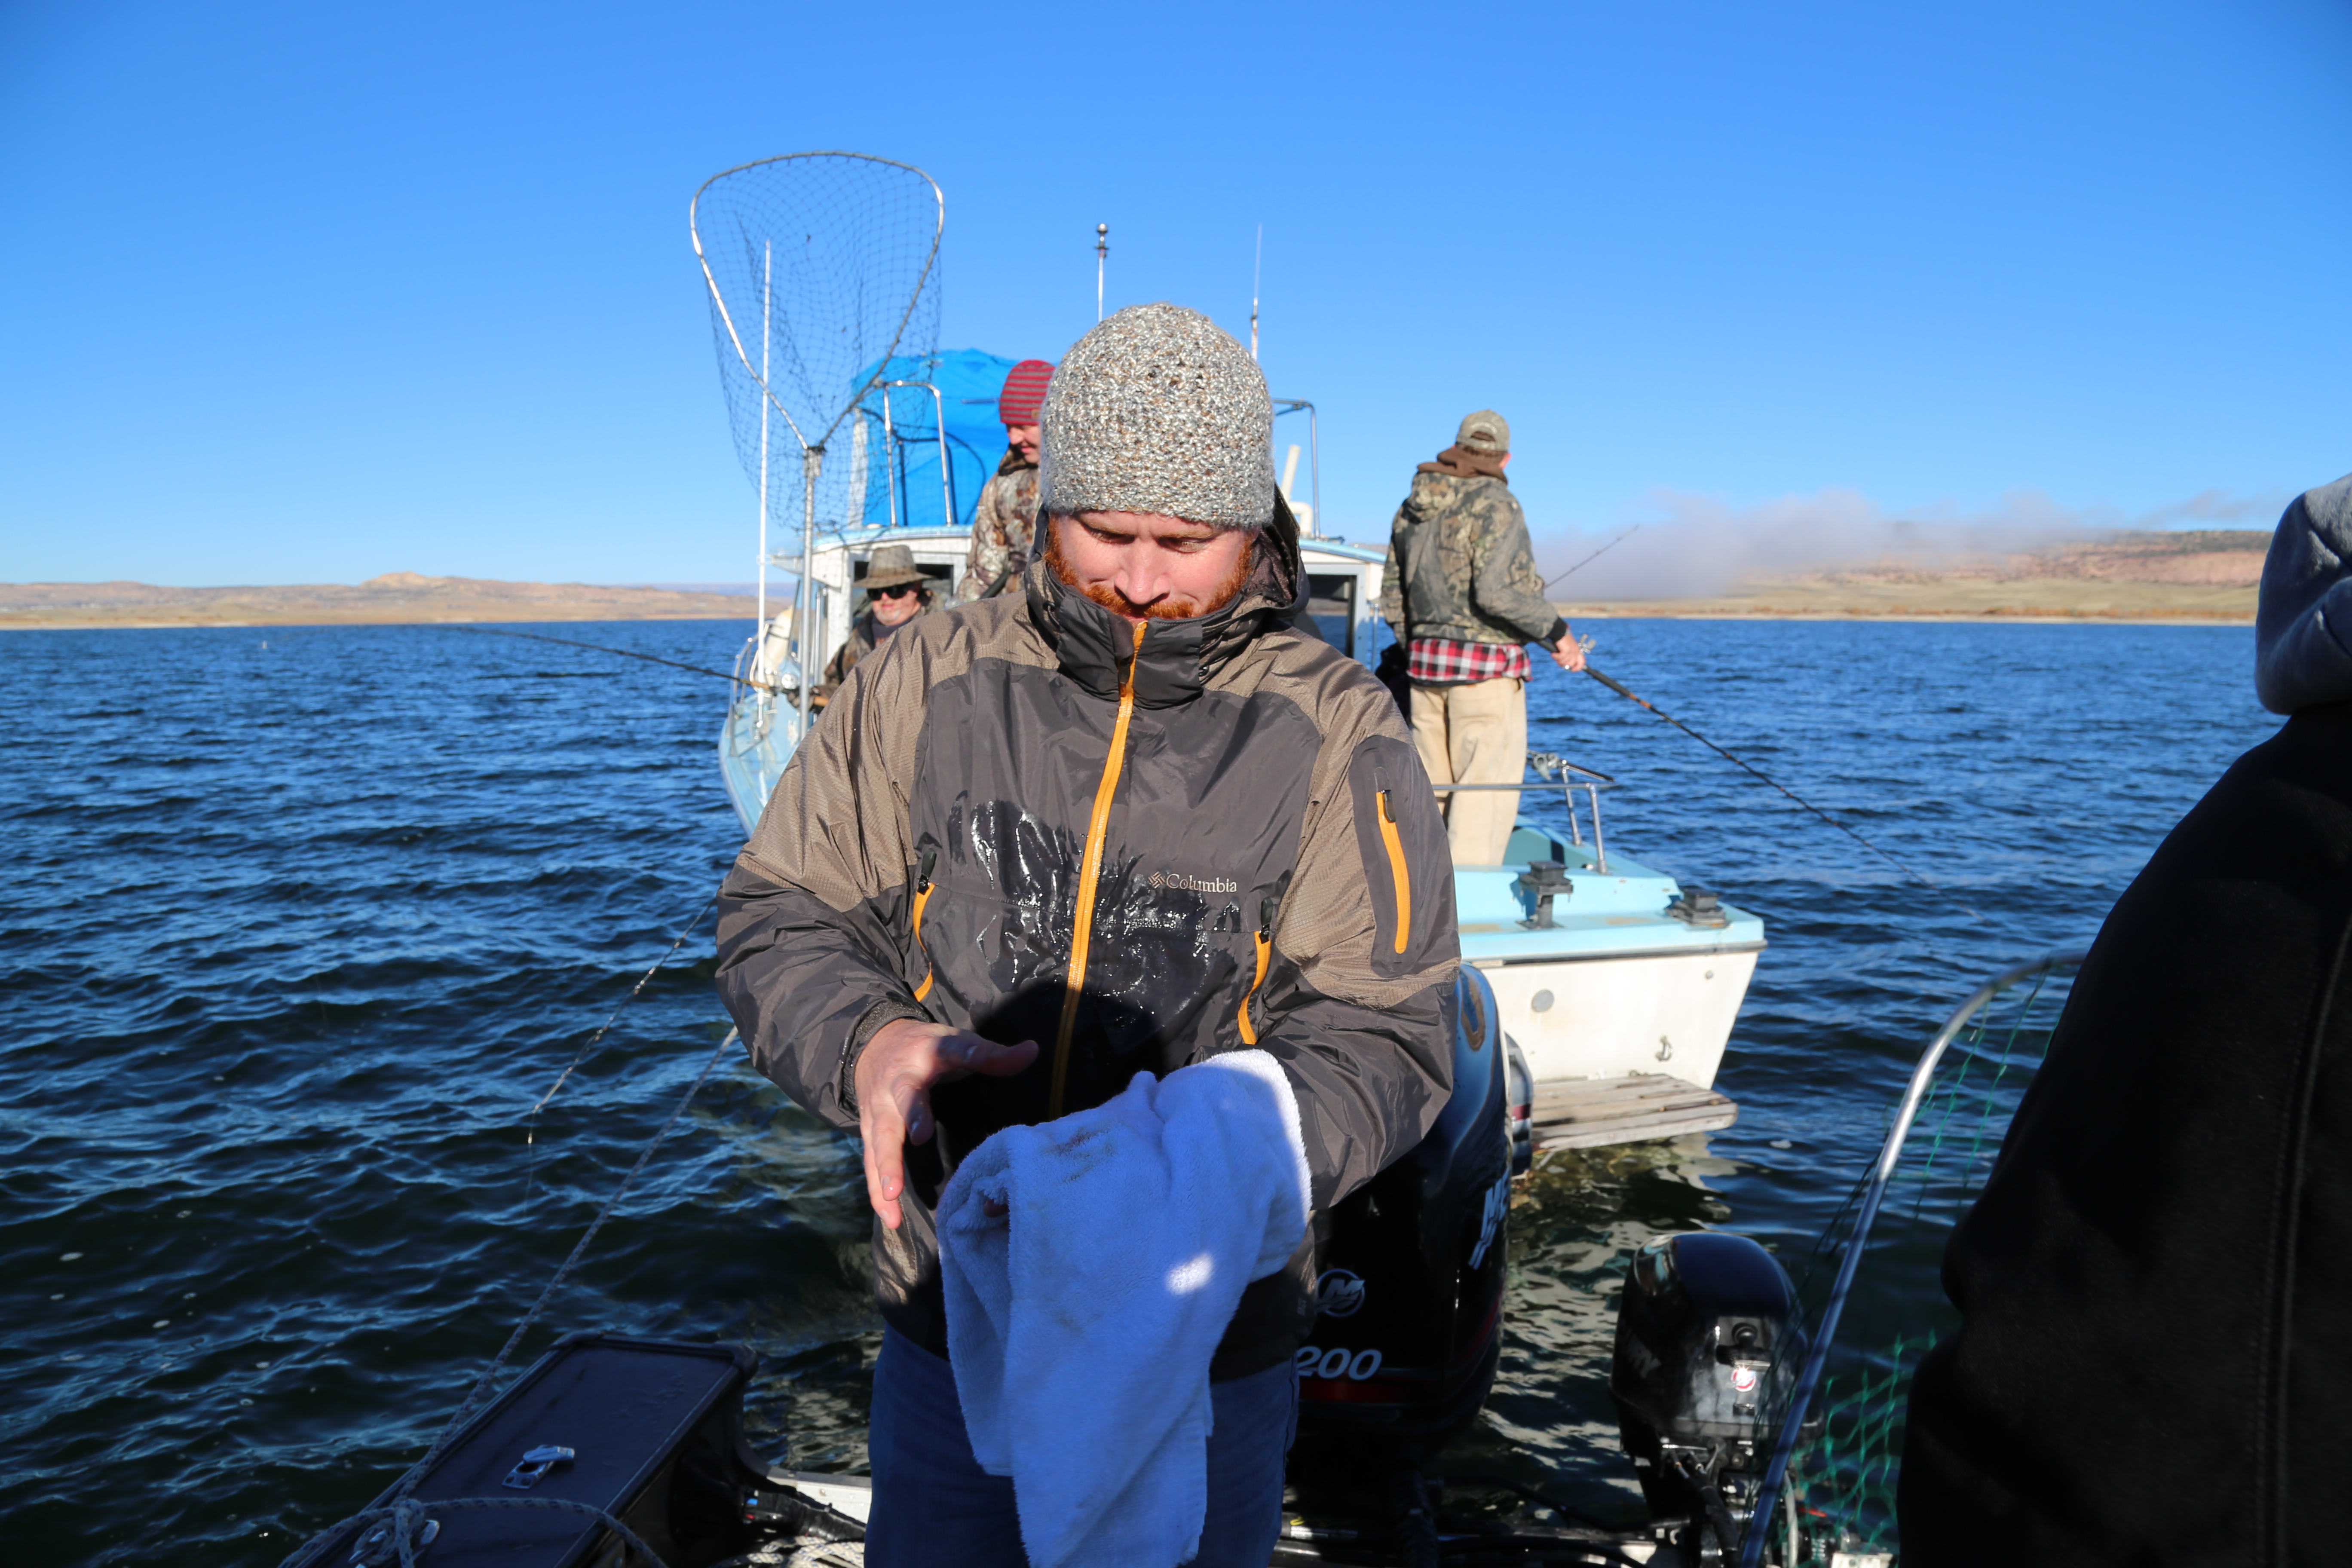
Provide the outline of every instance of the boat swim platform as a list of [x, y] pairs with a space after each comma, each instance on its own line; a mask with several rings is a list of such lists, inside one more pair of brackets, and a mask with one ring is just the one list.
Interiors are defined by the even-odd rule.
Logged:
[[1590, 1148], [1658, 1140], [1727, 1128], [1736, 1121], [1739, 1108], [1728, 1097], [1667, 1074], [1643, 1073], [1612, 1078], [1540, 1080], [1534, 1085], [1531, 1106], [1531, 1135], [1534, 1151]]

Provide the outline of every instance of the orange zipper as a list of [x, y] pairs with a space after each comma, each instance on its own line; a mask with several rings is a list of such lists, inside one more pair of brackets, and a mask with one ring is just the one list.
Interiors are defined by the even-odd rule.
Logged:
[[926, 849], [919, 873], [919, 882], [913, 903], [911, 922], [913, 943], [925, 959], [927, 971], [925, 978], [913, 994], [914, 1001], [921, 1003], [936, 980], [936, 970], [928, 958], [927, 950], [923, 949], [920, 931], [925, 908], [935, 886], [929, 873], [933, 863], [932, 851]]
[[1397, 911], [1393, 951], [1400, 955], [1406, 952], [1411, 914], [1411, 891], [1406, 862], [1398, 828], [1391, 811], [1389, 792], [1381, 789], [1376, 795], [1380, 831], [1390, 862], [1395, 889]]
[[1262, 986], [1269, 967], [1271, 948], [1271, 931], [1277, 907], [1274, 900], [1268, 899], [1263, 902], [1261, 926], [1255, 935], [1255, 972], [1252, 984], [1243, 999], [1237, 1014], [1240, 1035], [1244, 1044], [1255, 1047], [1258, 1039], [1250, 1014], [1250, 1004], [1258, 989]]
[[1109, 811], [1123, 763], [1126, 742], [1134, 704], [1134, 680], [1147, 626], [1135, 626], [1133, 651], [1121, 679], [1116, 717], [1107, 759], [1094, 801], [1080, 870], [1070, 961], [1057, 1032], [1049, 1098], [1049, 1120], [1062, 1116], [1069, 1051], [1089, 952], [1092, 920]]

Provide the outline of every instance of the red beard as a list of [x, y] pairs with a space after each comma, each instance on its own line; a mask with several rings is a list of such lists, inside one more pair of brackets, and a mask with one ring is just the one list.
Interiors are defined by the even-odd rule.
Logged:
[[1058, 548], [1058, 531], [1050, 517], [1045, 522], [1046, 536], [1045, 560], [1050, 572], [1066, 586], [1129, 621], [1189, 619], [1213, 613], [1230, 603], [1245, 584], [1255, 560], [1255, 541], [1239, 554], [1232, 571], [1205, 601], [1177, 597], [1165, 598], [1147, 606], [1138, 605], [1108, 584], [1084, 584], [1076, 581]]

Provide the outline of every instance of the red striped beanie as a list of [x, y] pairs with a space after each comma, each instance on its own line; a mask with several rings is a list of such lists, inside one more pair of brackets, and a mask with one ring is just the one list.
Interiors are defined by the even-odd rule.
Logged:
[[1054, 368], [1052, 362], [1032, 359], [1016, 363], [1008, 374], [998, 401], [1000, 421], [1007, 426], [1037, 425]]

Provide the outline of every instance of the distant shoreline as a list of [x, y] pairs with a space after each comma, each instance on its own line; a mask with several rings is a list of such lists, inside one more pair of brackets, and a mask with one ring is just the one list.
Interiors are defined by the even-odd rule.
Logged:
[[204, 588], [159, 587], [137, 583], [0, 584], [0, 630], [242, 628], [704, 619], [751, 620], [754, 603], [739, 594], [568, 584], [551, 584], [392, 574], [357, 585], [336, 584]]
[[2268, 537], [2247, 531], [2204, 531], [2175, 533], [2124, 533], [2062, 544], [2021, 554], [1948, 560], [1936, 564], [1893, 561], [1863, 567], [1738, 582], [1710, 595], [1667, 598], [1601, 597], [1559, 603], [1563, 615], [1598, 619], [1633, 617], [1806, 620], [1874, 620], [1986, 624], [2197, 625], [2252, 626], [2255, 617]]
[[[1570, 621], [1635, 618], [2119, 626], [2252, 626], [2255, 614], [2265, 536], [2210, 530], [2196, 533], [2116, 535], [1999, 559], [1954, 560], [1933, 565], [1895, 562], [1842, 571], [1738, 582], [1713, 595], [1693, 597], [1559, 599], [1554, 603]], [[730, 584], [664, 587], [519, 583], [397, 573], [356, 584], [184, 588], [131, 583], [0, 584], [0, 630], [236, 628], [632, 620], [753, 619], [753, 602]]]

